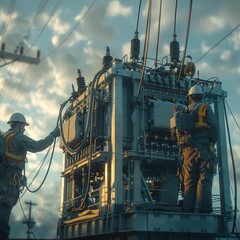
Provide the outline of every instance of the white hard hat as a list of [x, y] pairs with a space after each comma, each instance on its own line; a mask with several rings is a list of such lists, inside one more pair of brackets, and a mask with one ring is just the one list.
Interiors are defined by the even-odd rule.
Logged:
[[204, 95], [204, 93], [202, 87], [200, 85], [196, 84], [197, 85], [192, 86], [189, 91], [188, 94], [188, 96], [195, 95]]
[[27, 126], [30, 124], [26, 122], [26, 119], [24, 115], [20, 113], [16, 112], [18, 113], [13, 113], [10, 118], [8, 122], [7, 123], [9, 124], [13, 122], [16, 122], [25, 123], [25, 126]]

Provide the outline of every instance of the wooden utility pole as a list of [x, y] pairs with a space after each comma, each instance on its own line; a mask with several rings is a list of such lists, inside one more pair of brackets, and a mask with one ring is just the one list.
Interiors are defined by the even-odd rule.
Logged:
[[34, 222], [31, 216], [32, 209], [32, 205], [33, 206], [38, 204], [32, 203], [31, 201], [29, 202], [25, 202], [25, 204], [29, 205], [29, 214], [28, 219], [25, 219], [27, 220], [22, 222], [27, 225], [28, 229], [27, 233], [26, 231], [27, 235], [27, 239], [30, 239], [30, 234], [32, 234], [32, 229], [35, 223], [35, 220]]
[[36, 58], [24, 55], [23, 52], [23, 47], [20, 47], [20, 53], [14, 52], [15, 53], [7, 52], [5, 50], [5, 44], [3, 43], [1, 47], [0, 56], [3, 59], [7, 59], [12, 61], [8, 62], [7, 62], [2, 65], [0, 65], [0, 67], [3, 67], [7, 65], [17, 61], [20, 62], [31, 64], [35, 64], [36, 65], [40, 63], [40, 50], [37, 51], [37, 56]]

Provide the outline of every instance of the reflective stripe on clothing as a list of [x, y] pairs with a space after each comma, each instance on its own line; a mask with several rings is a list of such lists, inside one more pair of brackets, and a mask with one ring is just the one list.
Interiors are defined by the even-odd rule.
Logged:
[[211, 128], [209, 124], [207, 124], [206, 114], [206, 110], [208, 106], [207, 104], [201, 104], [198, 110], [197, 116], [196, 117], [196, 121], [194, 125], [195, 128], [205, 128], [209, 129]]
[[22, 163], [24, 162], [26, 158], [26, 154], [22, 154], [18, 155], [13, 153], [12, 150], [12, 141], [13, 137], [18, 133], [16, 132], [11, 132], [11, 133], [6, 135], [5, 138], [6, 143], [5, 148], [5, 154], [6, 160], [10, 160], [17, 163]]

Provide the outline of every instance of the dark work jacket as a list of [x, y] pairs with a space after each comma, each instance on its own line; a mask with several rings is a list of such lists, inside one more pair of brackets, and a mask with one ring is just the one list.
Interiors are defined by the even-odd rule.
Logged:
[[[212, 144], [214, 145], [216, 143], [218, 136], [218, 125], [216, 117], [210, 105], [209, 107], [209, 104], [206, 110], [206, 122], [210, 127], [210, 129], [206, 128], [194, 128], [191, 135], [192, 135], [192, 141], [194, 146], [198, 148], [202, 148], [202, 146], [204, 146]], [[195, 121], [198, 113], [198, 107], [196, 107], [202, 103], [200, 102], [192, 102], [188, 107], [189, 110], [192, 111], [195, 109], [193, 117], [193, 118]]]
[[[50, 133], [48, 136], [43, 139], [36, 141], [25, 135], [21, 133], [17, 133], [17, 134], [13, 136], [11, 143], [11, 149], [13, 154], [19, 155], [23, 155], [27, 153], [28, 151], [34, 153], [42, 151], [52, 144], [54, 140], [54, 138], [53, 134]], [[25, 162], [21, 163], [17, 163], [10, 161], [6, 159], [7, 163], [11, 165], [13, 168], [17, 168], [23, 171]], [[9, 129], [4, 135], [7, 135], [8, 133], [13, 132], [13, 129]]]

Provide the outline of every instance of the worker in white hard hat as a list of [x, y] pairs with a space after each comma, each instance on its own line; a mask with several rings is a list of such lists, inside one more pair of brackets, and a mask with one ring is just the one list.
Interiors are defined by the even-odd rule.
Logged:
[[189, 102], [188, 109], [192, 116], [190, 126], [192, 126], [192, 131], [184, 136], [185, 142], [182, 147], [183, 157], [183, 178], [184, 188], [183, 211], [190, 212], [195, 212], [195, 202], [197, 202], [198, 208], [198, 212], [203, 213], [209, 213], [213, 211], [212, 204], [212, 186], [213, 178], [216, 173], [216, 168], [217, 160], [213, 150], [213, 147], [217, 141], [218, 131], [217, 120], [213, 111], [209, 105], [203, 103], [204, 95], [202, 87], [197, 84], [190, 88], [188, 95]]
[[200, 97], [203, 97], [204, 93], [202, 87], [200, 85], [196, 84], [197, 85], [192, 86], [189, 91], [188, 93], [188, 97], [191, 96], [196, 96], [196, 95]]
[[27, 152], [38, 152], [42, 151], [52, 144], [55, 138], [60, 136], [60, 131], [57, 126], [48, 136], [43, 139], [36, 141], [27, 136], [23, 134], [25, 130], [25, 127], [29, 125], [24, 115], [20, 113], [15, 113], [11, 115], [11, 116], [8, 122], [6, 122], [10, 125], [10, 129], [7, 132], [3, 134], [5, 141], [5, 156], [0, 163], [1, 167], [0, 180], [0, 237], [1, 240], [9, 239], [10, 228], [9, 224], [9, 220], [10, 216], [13, 206], [17, 203], [20, 193], [20, 189], [25, 186], [26, 178], [22, 174], [25, 167], [26, 157]]

